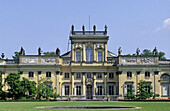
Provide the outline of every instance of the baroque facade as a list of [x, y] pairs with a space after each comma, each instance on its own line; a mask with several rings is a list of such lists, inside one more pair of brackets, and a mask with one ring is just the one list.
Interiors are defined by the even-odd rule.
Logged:
[[[154, 49], [154, 56], [143, 56], [139, 55], [139, 49], [137, 49], [137, 54], [132, 56], [128, 55], [122, 55], [121, 53], [122, 51], [120, 47], [118, 51], [118, 56], [108, 50], [108, 46], [107, 45], [109, 38], [107, 34], [107, 25], [104, 31], [96, 31], [96, 26], [93, 27], [93, 31], [85, 31], [85, 27], [83, 26], [81, 31], [75, 31], [73, 25], [72, 27], [70, 38], [71, 44], [71, 51], [68, 52], [60, 56], [60, 51], [58, 48], [56, 51], [56, 55], [52, 56], [42, 55], [40, 47], [38, 50], [38, 55], [25, 55], [25, 49], [21, 48], [19, 59], [19, 61], [15, 61], [11, 59], [4, 59], [3, 54], [0, 60], [0, 77], [2, 78], [2, 82], [4, 82], [4, 78], [6, 78], [8, 74], [12, 72], [21, 74], [21, 78], [25, 77], [32, 81], [38, 82], [42, 78], [47, 78], [47, 81], [51, 83], [55, 92], [60, 95], [61, 99], [66, 99], [69, 95], [74, 99], [105, 99], [106, 95], [110, 95], [111, 99], [122, 99], [126, 95], [128, 91], [128, 87], [132, 86], [136, 95], [137, 91], [137, 84], [140, 80], [144, 80], [153, 87], [152, 91], [156, 94], [156, 98], [170, 98], [170, 60], [162, 61], [158, 59], [157, 53], [157, 49]], [[7, 90], [9, 85], [5, 85], [2, 90]], [[150, 89], [147, 90], [150, 91]]]

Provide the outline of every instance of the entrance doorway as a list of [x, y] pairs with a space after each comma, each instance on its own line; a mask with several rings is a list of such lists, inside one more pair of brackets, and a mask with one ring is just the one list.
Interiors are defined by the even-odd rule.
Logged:
[[92, 99], [92, 85], [87, 85], [86, 88], [86, 99]]

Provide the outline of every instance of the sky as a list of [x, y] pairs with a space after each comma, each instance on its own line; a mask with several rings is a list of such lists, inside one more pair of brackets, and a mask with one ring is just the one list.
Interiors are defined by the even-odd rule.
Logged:
[[[61, 55], [67, 52], [71, 27], [71, 25], [75, 25], [75, 30], [82, 30], [82, 25], [85, 25], [86, 30], [92, 30], [92, 25], [96, 25], [98, 31], [104, 30], [104, 25], [108, 25], [108, 36], [109, 34], [108, 50], [116, 54], [120, 46], [122, 49], [122, 54], [131, 54], [135, 53], [137, 48], [140, 48], [140, 50], [148, 49], [152, 51], [156, 46], [158, 50], [166, 53], [166, 57], [170, 59], [170, 0], [0, 0], [0, 54], [5, 52], [5, 58], [11, 58], [15, 51], [19, 51], [22, 46], [25, 49], [26, 55], [37, 54], [39, 46], [44, 52], [51, 51], [55, 51], [57, 47], [61, 50]], [[89, 15], [90, 17], [90, 26], [91, 28], [89, 29]]]

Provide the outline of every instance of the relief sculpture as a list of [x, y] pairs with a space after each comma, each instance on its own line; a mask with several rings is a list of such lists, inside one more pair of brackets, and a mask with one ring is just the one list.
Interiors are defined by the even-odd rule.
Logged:
[[22, 59], [22, 63], [27, 64], [25, 63], [32, 64], [37, 64], [38, 62], [38, 57], [25, 57], [23, 58]]
[[155, 63], [155, 58], [151, 57], [141, 57], [141, 63], [145, 64], [146, 63]]
[[56, 63], [56, 57], [43, 57], [42, 59], [42, 63]]
[[128, 64], [132, 64], [133, 62], [133, 64], [137, 62], [137, 61], [136, 57], [123, 57], [122, 59], [122, 63]]

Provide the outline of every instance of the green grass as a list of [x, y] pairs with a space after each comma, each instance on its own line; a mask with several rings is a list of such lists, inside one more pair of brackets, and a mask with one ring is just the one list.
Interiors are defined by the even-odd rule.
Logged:
[[[170, 111], [170, 102], [0, 102], [0, 111], [56, 111], [87, 111], [87, 109], [54, 109], [35, 109], [32, 107], [49, 106], [88, 106], [86, 105], [91, 106], [130, 106], [139, 107], [143, 107], [143, 109], [114, 109], [110, 110], [106, 109], [104, 110], [111, 111]], [[90, 111], [103, 111], [103, 109], [98, 110], [94, 109], [90, 109]]]

